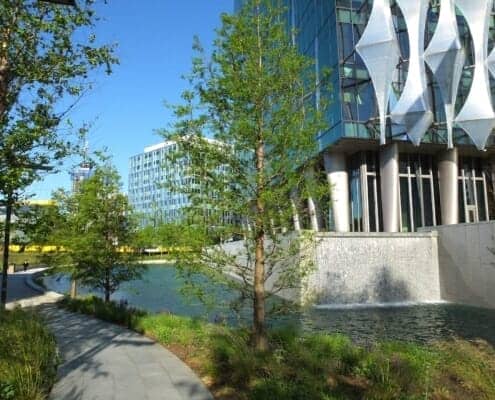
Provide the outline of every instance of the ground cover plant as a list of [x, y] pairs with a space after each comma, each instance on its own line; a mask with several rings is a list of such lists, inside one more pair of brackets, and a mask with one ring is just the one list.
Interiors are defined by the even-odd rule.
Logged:
[[221, 325], [209, 324], [200, 320], [169, 314], [149, 314], [139, 310], [129, 309], [115, 303], [105, 303], [99, 298], [64, 300], [61, 305], [71, 310], [93, 315], [128, 327], [153, 338], [171, 350], [192, 367], [209, 387], [217, 400], [313, 400], [362, 399], [377, 400], [400, 399], [408, 400], [425, 399], [440, 400], [495, 399], [495, 350], [486, 342], [454, 340], [426, 345], [396, 342], [376, 343], [365, 347], [355, 345], [346, 337], [339, 335], [317, 334], [302, 334], [295, 330], [285, 329], [269, 333], [270, 347], [268, 351], [256, 352], [250, 345], [250, 331], [241, 329], [234, 329]]
[[33, 313], [17, 309], [13, 311], [0, 311], [0, 400], [41, 400], [47, 398], [48, 393], [55, 380], [57, 363], [56, 343], [53, 337], [43, 325], [42, 321]]

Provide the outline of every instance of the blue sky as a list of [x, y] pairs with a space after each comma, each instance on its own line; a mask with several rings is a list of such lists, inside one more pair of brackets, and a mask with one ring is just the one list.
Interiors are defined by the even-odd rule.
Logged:
[[[170, 122], [170, 114], [164, 106], [164, 102], [177, 103], [181, 92], [186, 86], [180, 76], [189, 72], [193, 53], [191, 49], [193, 36], [198, 34], [204, 47], [208, 50], [214, 38], [214, 29], [219, 26], [221, 13], [233, 11], [233, 0], [109, 0], [107, 5], [98, 4], [98, 11], [103, 20], [98, 24], [97, 35], [102, 42], [118, 43], [117, 54], [121, 62], [108, 77], [103, 74], [96, 75], [94, 89], [80, 101], [69, 117], [76, 123], [89, 122], [93, 125], [88, 135], [90, 150], [108, 148], [126, 189], [129, 157], [142, 151], [145, 146], [160, 142], [161, 138], [154, 133], [154, 129], [166, 127]], [[48, 177], [32, 186], [31, 191], [35, 198], [49, 198], [52, 191], [59, 187], [70, 188], [69, 169], [78, 160], [70, 158], [60, 173]]]

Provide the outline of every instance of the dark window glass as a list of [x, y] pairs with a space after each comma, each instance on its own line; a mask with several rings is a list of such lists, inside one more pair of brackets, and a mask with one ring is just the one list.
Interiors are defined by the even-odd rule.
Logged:
[[408, 173], [408, 156], [405, 154], [400, 154], [399, 157], [399, 173], [404, 174]]
[[366, 152], [366, 156], [367, 170], [369, 172], [376, 172], [377, 170], [377, 166], [376, 153], [372, 152]]
[[486, 211], [486, 206], [484, 192], [484, 188], [483, 181], [477, 179], [476, 184], [477, 197], [478, 205], [478, 211], [479, 221], [485, 221], [487, 220]]
[[352, 227], [352, 231], [357, 232], [362, 232], [362, 217], [363, 213], [362, 208], [361, 191], [360, 172], [359, 168], [352, 170], [350, 186], [351, 186], [350, 192], [351, 196], [351, 205]]
[[377, 226], [377, 217], [375, 212], [376, 210], [376, 203], [374, 187], [374, 183], [376, 178], [373, 176], [367, 176], [368, 190], [368, 200], [369, 214], [369, 218], [370, 232], [374, 232], [378, 231]]
[[472, 175], [470, 172], [466, 174], [466, 178], [464, 182], [465, 183], [466, 199], [466, 204], [469, 205], [476, 205], [475, 201], [474, 192], [474, 187], [473, 182]]
[[430, 155], [421, 155], [421, 160], [422, 174], [429, 174], [431, 169], [431, 161], [432, 159]]
[[424, 210], [425, 226], [434, 226], [433, 215], [433, 206], [431, 188], [431, 183], [429, 179], [422, 179], [423, 185], [423, 198]]
[[412, 231], [410, 215], [409, 208], [409, 196], [408, 183], [408, 179], [404, 177], [400, 177], [400, 191], [401, 207], [402, 229], [403, 232], [410, 232]]
[[459, 222], [461, 223], [466, 223], [465, 214], [464, 191], [464, 187], [462, 179], [458, 179], [458, 186], [459, 206]]
[[420, 182], [418, 179], [414, 178], [411, 179], [412, 198], [413, 202], [412, 204], [413, 208], [414, 222], [414, 226], [413, 231], [417, 227], [423, 226], [422, 225], [421, 205], [420, 200], [420, 190], [419, 186]]

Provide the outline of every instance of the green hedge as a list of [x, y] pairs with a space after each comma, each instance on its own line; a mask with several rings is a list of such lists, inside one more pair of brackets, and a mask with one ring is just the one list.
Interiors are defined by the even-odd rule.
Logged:
[[56, 344], [54, 338], [43, 325], [42, 321], [33, 313], [17, 309], [13, 311], [0, 311], [0, 400], [39, 400], [46, 399], [49, 391], [55, 380], [57, 365], [57, 359]]

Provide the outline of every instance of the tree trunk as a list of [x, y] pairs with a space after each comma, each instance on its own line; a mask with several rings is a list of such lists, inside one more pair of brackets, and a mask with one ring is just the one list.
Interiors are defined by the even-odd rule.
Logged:
[[265, 273], [264, 244], [264, 234], [263, 229], [260, 229], [259, 233], [256, 238], [255, 253], [254, 291], [253, 323], [254, 325], [254, 344], [256, 349], [260, 351], [264, 351], [268, 349], [268, 343], [265, 324], [265, 298], [264, 277]]
[[[264, 119], [263, 99], [256, 101], [258, 110], [257, 121], [256, 165], [257, 181], [255, 232], [255, 260], [254, 283], [253, 317], [254, 343], [255, 349], [259, 351], [266, 351], [268, 348], [268, 342], [265, 321], [265, 253], [264, 249], [265, 221], [264, 215], [265, 211], [265, 206], [263, 198], [265, 188], [264, 137], [263, 133]], [[263, 51], [261, 43], [260, 20], [260, 5], [256, 4], [258, 18], [257, 19], [257, 28], [259, 59], [259, 66], [260, 77], [263, 76]]]
[[71, 285], [70, 296], [73, 300], [74, 299], [77, 297], [77, 281], [76, 279], [72, 279], [71, 281]]
[[256, 220], [255, 241], [255, 259], [254, 282], [253, 322], [254, 334], [254, 344], [256, 349], [260, 351], [264, 351], [268, 349], [268, 343], [265, 322], [265, 258], [264, 243], [265, 229], [264, 218], [265, 206], [262, 196], [264, 189], [264, 144], [260, 133], [256, 152], [257, 172]]
[[10, 235], [11, 221], [13, 202], [13, 198], [12, 194], [7, 194], [6, 205], [6, 212], [4, 228], [4, 236], [3, 259], [2, 279], [1, 292], [0, 307], [2, 310], [6, 308], [5, 307], [7, 300], [7, 292], [8, 270], [9, 255]]
[[110, 300], [111, 291], [110, 286], [110, 272], [109, 268], [106, 268], [105, 275], [105, 289], [104, 287], [105, 295], [105, 302], [107, 302], [107, 304]]

